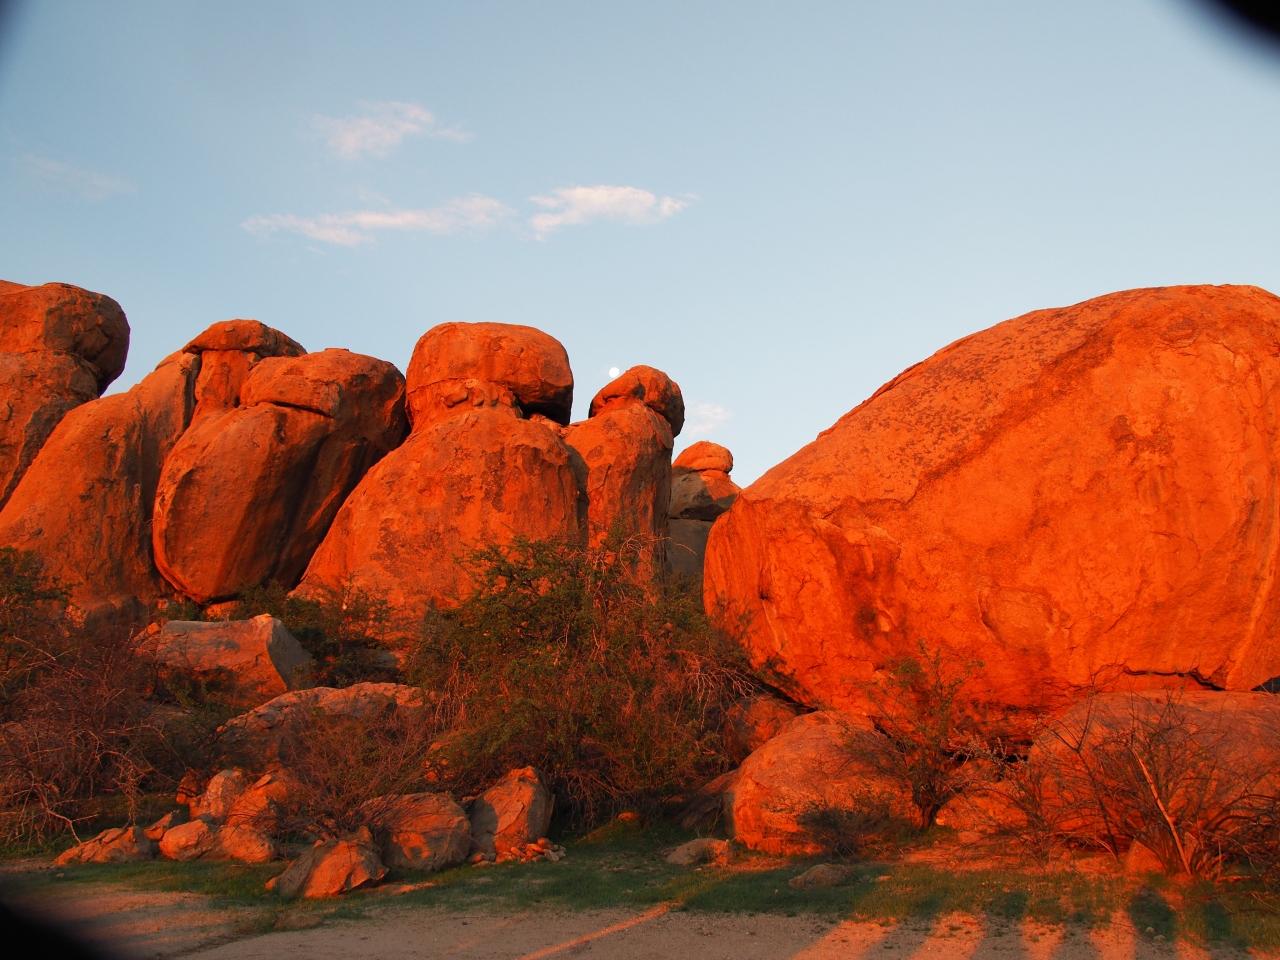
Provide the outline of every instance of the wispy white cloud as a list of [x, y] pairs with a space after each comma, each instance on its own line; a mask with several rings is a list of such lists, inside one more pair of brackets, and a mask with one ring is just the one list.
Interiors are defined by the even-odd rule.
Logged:
[[406, 136], [417, 134], [458, 142], [471, 140], [471, 135], [454, 127], [440, 127], [434, 114], [417, 104], [395, 101], [364, 103], [362, 114], [340, 118], [317, 116], [313, 121], [316, 129], [324, 135], [331, 149], [342, 159], [355, 160], [367, 155], [381, 157], [400, 144]]
[[686, 412], [685, 424], [682, 433], [688, 437], [709, 434], [732, 417], [732, 413], [722, 405], [710, 403], [698, 403]]
[[87, 201], [100, 202], [112, 196], [136, 192], [136, 187], [125, 181], [76, 167], [68, 163], [30, 154], [26, 154], [18, 158], [19, 165], [27, 177], [46, 187], [69, 192]]
[[323, 214], [309, 218], [288, 214], [250, 217], [241, 224], [246, 231], [259, 236], [266, 236], [282, 230], [299, 234], [314, 240], [337, 245], [352, 246], [372, 241], [377, 230], [393, 230], [409, 232], [421, 231], [443, 235], [469, 230], [480, 230], [493, 226], [515, 212], [496, 199], [478, 194], [473, 194], [463, 198], [454, 199], [434, 208], [412, 209], [358, 210], [337, 214]]
[[591, 220], [606, 219], [632, 225], [645, 225], [655, 223], [674, 215], [688, 206], [688, 201], [668, 196], [659, 197], [653, 193], [636, 187], [624, 186], [597, 185], [588, 187], [578, 186], [554, 189], [547, 195], [530, 197], [531, 201], [545, 208], [546, 212], [536, 214], [528, 221], [537, 237], [542, 240], [551, 232], [563, 226], [583, 224]]

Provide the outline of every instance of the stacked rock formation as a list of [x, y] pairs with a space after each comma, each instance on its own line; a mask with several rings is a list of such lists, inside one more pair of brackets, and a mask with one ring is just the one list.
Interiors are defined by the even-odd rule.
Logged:
[[65, 284], [54, 283], [32, 287], [0, 281], [0, 508], [4, 504], [51, 433], [71, 409], [98, 397], [123, 370], [128, 349], [130, 329], [121, 307], [111, 298]]
[[684, 421], [680, 389], [662, 372], [636, 366], [604, 388], [592, 402], [590, 420], [569, 425], [574, 379], [562, 344], [535, 328], [493, 323], [449, 323], [432, 328], [417, 343], [407, 375], [408, 409], [413, 431], [407, 441], [370, 471], [343, 506], [300, 583], [299, 594], [309, 596], [346, 586], [385, 598], [406, 624], [416, 622], [428, 605], [448, 605], [467, 592], [471, 583], [464, 559], [477, 548], [521, 538], [600, 542], [618, 524], [659, 539], [665, 535], [672, 438]]
[[1249, 690], [1280, 674], [1280, 585], [1275, 570], [1280, 544], [1280, 419], [1280, 299], [1258, 288], [1201, 286], [1127, 291], [1066, 308], [1031, 313], [958, 341], [903, 373], [804, 448], [747, 488], [710, 533], [704, 589], [709, 610], [724, 610], [744, 635], [751, 657], [798, 701], [856, 712], [865, 706], [858, 683], [921, 642], [984, 662], [974, 690], [1000, 712], [1064, 709], [1087, 689], [1134, 683], [1194, 683], [1227, 690]]
[[679, 387], [660, 371], [648, 366], [633, 366], [600, 390], [591, 402], [588, 420], [569, 425], [563, 436], [575, 454], [573, 460], [584, 500], [586, 532], [590, 543], [597, 546], [615, 532], [652, 537], [652, 546], [641, 551], [652, 559], [666, 537], [672, 473], [671, 455], [674, 441], [684, 424], [684, 403]]
[[530, 327], [488, 323], [450, 323], [433, 328], [417, 342], [407, 376], [411, 433], [407, 441], [370, 471], [340, 509], [331, 529], [312, 559], [298, 590], [304, 597], [351, 587], [385, 599], [407, 621], [415, 621], [429, 604], [450, 602], [470, 587], [466, 569], [455, 562], [482, 545], [511, 542], [512, 538], [577, 538], [579, 494], [566, 445], [557, 427], [569, 421], [573, 380], [566, 352], [555, 339]]
[[72, 599], [90, 625], [138, 622], [158, 599], [179, 594], [202, 600], [225, 597], [271, 578], [296, 581], [342, 499], [372, 462], [399, 442], [405, 428], [402, 378], [392, 365], [339, 350], [307, 355], [294, 340], [256, 321], [238, 320], [215, 324], [127, 392], [87, 402], [71, 411], [54, 429], [0, 513], [0, 543], [37, 552], [47, 571], [69, 585]]
[[733, 456], [726, 447], [707, 441], [699, 441], [684, 450], [672, 465], [672, 486], [669, 510], [669, 539], [667, 558], [668, 566], [673, 572], [692, 577], [702, 577], [707, 540], [713, 523], [731, 507], [741, 489], [728, 477], [733, 468]]

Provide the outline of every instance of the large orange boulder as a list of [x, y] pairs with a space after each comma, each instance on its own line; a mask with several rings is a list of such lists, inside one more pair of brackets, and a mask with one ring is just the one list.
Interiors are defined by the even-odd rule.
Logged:
[[185, 346], [182, 351], [201, 356], [201, 368], [195, 391], [196, 407], [193, 420], [200, 420], [209, 414], [218, 414], [239, 406], [241, 387], [251, 371], [260, 360], [271, 357], [299, 357], [306, 353], [305, 349], [286, 335], [256, 320], [236, 319], [213, 324]]
[[407, 372], [409, 416], [416, 432], [428, 422], [460, 413], [469, 406], [484, 405], [504, 396], [508, 405], [516, 404], [525, 416], [540, 415], [560, 424], [569, 423], [573, 392], [573, 378], [565, 348], [554, 338], [533, 327], [495, 323], [458, 323], [438, 324], [421, 337], [416, 345]]
[[324, 594], [348, 586], [385, 599], [404, 624], [414, 625], [431, 603], [447, 605], [472, 589], [467, 570], [457, 563], [479, 547], [523, 536], [531, 539], [574, 538], [578, 531], [578, 493], [566, 446], [556, 433], [542, 423], [518, 418], [511, 409], [487, 407], [429, 424], [373, 467], [343, 505], [299, 586], [300, 595]]
[[0, 290], [0, 507], [4, 504], [51, 433], [68, 411], [97, 397], [123, 371], [131, 332], [121, 306], [110, 298], [71, 285], [54, 283], [31, 287], [6, 283]]
[[564, 440], [575, 452], [574, 463], [585, 499], [590, 542], [599, 544], [616, 528], [627, 534], [640, 533], [660, 540], [666, 536], [671, 483], [671, 455], [675, 436], [683, 424], [683, 402], [678, 386], [660, 371], [642, 365], [630, 369], [603, 388], [592, 401], [590, 419], [570, 425], [564, 432]]
[[[248, 587], [274, 580], [291, 587], [297, 583], [342, 503], [370, 467], [401, 442], [407, 430], [403, 378], [390, 363], [338, 349], [297, 356], [259, 357], [255, 350], [285, 349], [293, 342], [269, 328], [261, 328], [276, 338], [260, 337], [240, 351], [205, 349], [197, 401], [196, 418], [166, 459], [156, 496], [152, 538], [157, 569], [182, 593], [202, 603], [227, 598]], [[204, 381], [211, 354], [221, 363], [217, 381]], [[246, 358], [247, 371], [240, 371], [228, 357]]]
[[1280, 543], [1280, 419], [1280, 299], [1258, 288], [1202, 286], [1126, 291], [1067, 308], [1033, 312], [961, 340], [901, 374], [811, 443], [744, 490], [711, 531], [706, 560], [705, 601], [741, 632], [751, 657], [801, 702], [858, 710], [863, 704], [859, 686], [893, 658], [916, 651], [919, 641], [983, 661], [974, 691], [1004, 712], [1061, 709], [1089, 688], [1136, 682], [1157, 686], [1179, 676], [1227, 690], [1248, 690], [1280, 674], [1280, 586], [1275, 569]]
[[138, 618], [154, 600], [173, 593], [157, 572], [152, 558], [150, 525], [161, 463], [190, 422], [194, 406], [194, 386], [201, 366], [198, 355], [179, 353], [170, 356], [130, 391], [94, 400], [72, 410], [56, 427], [0, 512], [0, 544], [36, 552], [45, 561], [45, 570], [69, 586], [72, 600], [90, 622], [107, 623]]

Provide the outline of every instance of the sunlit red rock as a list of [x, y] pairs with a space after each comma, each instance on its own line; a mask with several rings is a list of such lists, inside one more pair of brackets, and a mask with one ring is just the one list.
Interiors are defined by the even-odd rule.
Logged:
[[428, 793], [377, 798], [367, 804], [370, 827], [381, 849], [383, 862], [392, 869], [435, 871], [463, 862], [471, 845], [471, 828], [466, 814], [460, 806], [447, 796]]
[[673, 470], [686, 470], [695, 472], [710, 471], [727, 474], [732, 472], [734, 462], [731, 451], [719, 444], [706, 440], [694, 442], [686, 448], [673, 460]]
[[689, 577], [702, 577], [706, 546], [712, 524], [731, 507], [740, 489], [728, 476], [733, 467], [733, 456], [726, 447], [707, 441], [698, 441], [686, 448], [675, 460], [672, 467], [672, 484], [669, 511], [667, 562], [670, 571]]
[[323, 841], [317, 843], [289, 865], [283, 873], [267, 883], [265, 887], [285, 899], [331, 897], [358, 888], [375, 884], [385, 877], [387, 869], [381, 862], [378, 850], [367, 830], [362, 830], [348, 838]]
[[473, 850], [492, 856], [520, 850], [546, 835], [553, 810], [553, 797], [547, 788], [539, 771], [531, 766], [511, 771], [474, 801], [470, 815]]
[[[201, 602], [231, 597], [242, 590], [269, 581], [295, 585], [346, 497], [372, 465], [401, 442], [408, 428], [403, 408], [404, 380], [391, 363], [337, 349], [299, 356], [256, 359], [257, 354], [241, 352], [234, 355], [252, 360], [229, 405], [216, 405], [209, 395], [200, 399], [195, 420], [165, 460], [155, 504], [153, 543], [158, 569], [184, 594]], [[263, 326], [259, 332], [271, 347], [284, 335]], [[201, 354], [206, 365], [212, 351]]]
[[732, 762], [740, 762], [779, 733], [802, 711], [795, 705], [780, 698], [763, 693], [742, 699], [731, 705], [726, 711], [723, 729], [723, 739], [726, 752]]
[[643, 403], [668, 422], [674, 437], [678, 436], [683, 427], [685, 414], [683, 398], [679, 387], [664, 373], [652, 367], [639, 365], [628, 369], [601, 389], [592, 400], [589, 410], [589, 417], [595, 417], [604, 410], [637, 402]]
[[62, 866], [74, 863], [114, 863], [152, 860], [157, 854], [157, 845], [141, 829], [133, 826], [122, 828], [111, 828], [103, 831], [96, 836], [65, 851], [55, 859], [55, 865]]
[[964, 338], [900, 375], [807, 446], [744, 490], [711, 532], [706, 561], [706, 601], [743, 631], [750, 656], [800, 701], [857, 710], [862, 703], [858, 683], [923, 641], [985, 663], [974, 687], [978, 695], [1003, 712], [1063, 708], [1089, 687], [1184, 678], [1231, 690], [1248, 690], [1280, 673], [1280, 648], [1273, 636], [1280, 609], [1274, 557], [1280, 546], [1280, 422], [1280, 299], [1255, 287], [1201, 286], [1126, 291], [1062, 309], [1037, 311]]
[[8, 283], [0, 289], [0, 507], [4, 504], [50, 434], [69, 410], [95, 398], [123, 371], [131, 332], [122, 309], [113, 299], [68, 284], [52, 283], [31, 287]]
[[416, 432], [433, 421], [457, 415], [468, 407], [516, 403], [526, 416], [538, 414], [564, 425], [569, 422], [573, 391], [573, 378], [565, 348], [550, 335], [528, 326], [493, 323], [440, 323], [421, 337], [416, 345], [407, 373], [409, 417]]
[[72, 599], [89, 621], [136, 620], [159, 598], [173, 593], [154, 567], [151, 546], [151, 519], [161, 464], [191, 420], [200, 358], [192, 354], [172, 354], [130, 391], [87, 402], [71, 411], [55, 428], [0, 513], [0, 544], [36, 552], [45, 561], [45, 570], [69, 586]]
[[565, 443], [546, 425], [518, 417], [510, 407], [484, 407], [418, 426], [407, 441], [372, 468], [343, 505], [302, 580], [297, 593], [304, 596], [334, 592], [346, 586], [386, 600], [403, 624], [416, 624], [430, 603], [449, 605], [471, 590], [471, 581], [465, 568], [456, 563], [481, 547], [522, 536], [532, 539], [568, 539], [578, 537], [578, 490]]

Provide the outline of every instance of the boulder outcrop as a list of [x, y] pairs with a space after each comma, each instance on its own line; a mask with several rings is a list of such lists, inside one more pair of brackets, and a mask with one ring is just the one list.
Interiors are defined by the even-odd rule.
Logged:
[[70, 410], [99, 396], [124, 368], [130, 332], [125, 315], [114, 299], [66, 284], [52, 283], [39, 286], [6, 285], [0, 289], [0, 508], [5, 503], [53, 430]]
[[156, 648], [156, 658], [162, 664], [188, 672], [199, 679], [225, 684], [229, 695], [245, 706], [257, 706], [281, 694], [310, 685], [311, 655], [305, 651], [281, 621], [267, 613], [249, 620], [235, 621], [168, 621], [161, 630]]
[[585, 513], [590, 543], [599, 544], [616, 528], [625, 534], [638, 533], [662, 540], [666, 536], [671, 484], [671, 455], [675, 436], [683, 424], [683, 401], [678, 386], [659, 370], [640, 365], [630, 369], [604, 387], [591, 402], [589, 419], [569, 425], [563, 437], [575, 453], [574, 464], [585, 502]]
[[520, 418], [513, 407], [482, 405], [441, 420], [415, 419], [415, 430], [407, 441], [372, 468], [344, 504], [299, 585], [299, 595], [311, 596], [350, 587], [385, 599], [407, 629], [413, 629], [430, 603], [447, 606], [472, 588], [467, 571], [457, 563], [479, 547], [523, 537], [531, 539], [575, 539], [578, 535], [578, 492], [566, 445], [552, 429], [540, 422]]
[[201, 365], [198, 356], [179, 352], [169, 357], [131, 390], [82, 404], [64, 417], [47, 440], [0, 512], [0, 544], [35, 552], [45, 561], [45, 571], [69, 586], [72, 601], [92, 623], [136, 620], [159, 598], [173, 593], [153, 565], [150, 524], [161, 464], [190, 422], [195, 403], [194, 389]]
[[743, 625], [749, 655], [799, 701], [857, 711], [865, 702], [858, 686], [894, 657], [912, 653], [919, 640], [984, 662], [975, 694], [1011, 717], [1021, 711], [1063, 709], [1089, 688], [1141, 681], [1156, 686], [1185, 677], [1211, 687], [1246, 691], [1280, 674], [1280, 583], [1274, 573], [1280, 542], [1280, 483], [1272, 467], [1280, 457], [1280, 299], [1258, 288], [1198, 286], [1126, 291], [1062, 309], [1036, 311], [960, 340], [898, 376], [807, 446], [744, 490], [709, 535], [705, 585], [706, 604]]
[[[312, 354], [261, 357], [247, 347], [240, 350], [204, 349], [194, 421], [166, 458], [157, 491], [152, 536], [156, 566], [180, 592], [200, 602], [229, 598], [247, 587], [271, 581], [295, 586], [343, 501], [370, 467], [402, 442], [408, 426], [404, 411], [404, 380], [392, 364], [335, 348]], [[256, 351], [298, 346], [281, 334], [259, 324], [261, 337], [247, 339]], [[215, 361], [220, 365], [213, 379], [204, 377]]]

